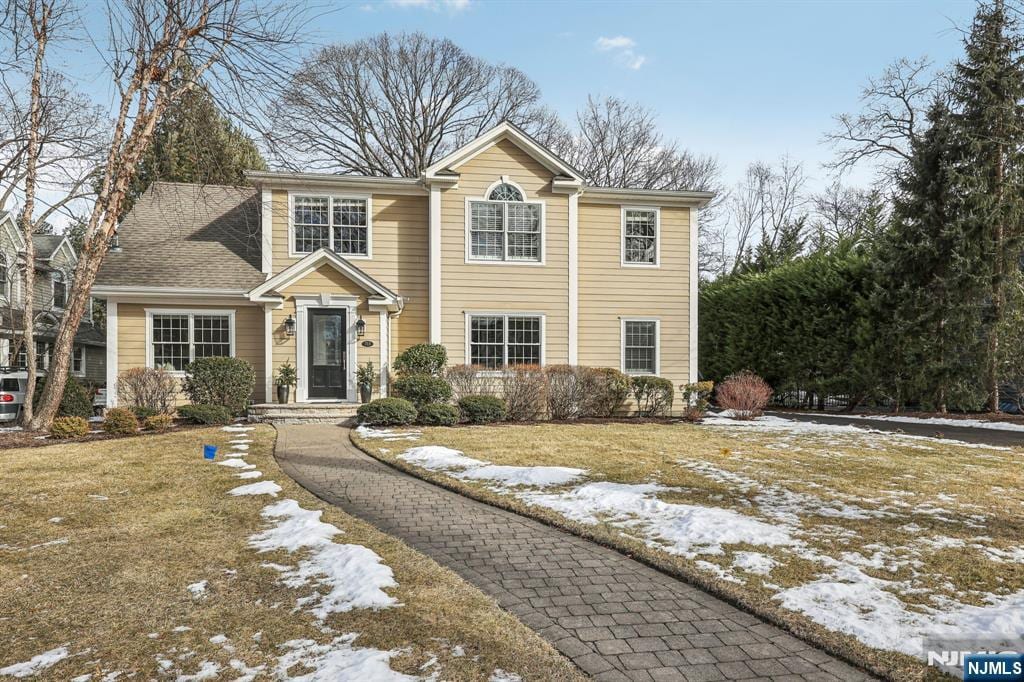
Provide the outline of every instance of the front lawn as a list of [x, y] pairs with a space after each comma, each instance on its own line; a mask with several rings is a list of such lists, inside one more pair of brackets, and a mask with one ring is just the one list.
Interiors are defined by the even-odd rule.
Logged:
[[[0, 464], [0, 679], [28, 677], [97, 682], [102, 679], [350, 679], [407, 680], [431, 677], [460, 680], [517, 679], [581, 679], [581, 674], [539, 637], [454, 574], [396, 540], [316, 499], [284, 476], [271, 456], [275, 435], [271, 427], [188, 430], [159, 436], [2, 451]], [[202, 444], [216, 444], [221, 448], [214, 463], [202, 459]]]
[[664, 424], [539, 425], [428, 429], [401, 437], [363, 429], [353, 438], [370, 453], [425, 476], [617, 546], [734, 599], [830, 649], [890, 677], [908, 679], [921, 675], [922, 637], [1021, 636], [1024, 625], [1024, 449], [999, 448], [766, 417], [750, 424], [715, 418], [702, 425]]

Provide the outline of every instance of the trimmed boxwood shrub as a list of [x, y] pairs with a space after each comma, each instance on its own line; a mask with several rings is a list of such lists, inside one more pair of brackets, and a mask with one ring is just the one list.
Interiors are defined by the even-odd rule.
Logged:
[[50, 433], [51, 437], [58, 439], [78, 438], [88, 436], [90, 431], [88, 422], [83, 418], [75, 416], [56, 417], [51, 424]]
[[397, 355], [393, 364], [394, 370], [401, 375], [408, 376], [423, 374], [434, 376], [439, 376], [447, 362], [447, 352], [444, 346], [440, 344], [418, 344], [409, 347]]
[[233, 420], [233, 416], [230, 410], [226, 407], [222, 405], [200, 404], [191, 404], [178, 407], [178, 414], [184, 419], [196, 424], [211, 425], [223, 425], [230, 424]]
[[143, 422], [149, 418], [160, 413], [152, 408], [141, 406], [136, 406], [131, 408], [132, 411], [140, 422]]
[[673, 403], [674, 387], [669, 379], [653, 376], [637, 376], [632, 378], [631, 387], [632, 393], [637, 403], [639, 415], [644, 417], [653, 416], [665, 416], [669, 414]]
[[241, 414], [245, 409], [251, 397], [255, 384], [255, 373], [251, 365], [243, 359], [228, 357], [210, 357], [197, 359], [186, 367], [186, 376], [182, 384], [182, 389], [193, 404], [225, 406], [232, 414]]
[[432, 403], [425, 405], [419, 409], [417, 419], [417, 424], [428, 426], [451, 426], [456, 424], [459, 419], [459, 410], [454, 405], [439, 403]]
[[505, 401], [497, 397], [485, 395], [477, 395], [475, 396], [466, 396], [459, 401], [459, 410], [464, 421], [475, 424], [483, 424], [504, 421], [507, 417], [507, 407]]
[[173, 418], [169, 415], [165, 414], [157, 414], [149, 417], [145, 420], [144, 425], [145, 429], [156, 432], [161, 433], [168, 431], [173, 426], [174, 422]]
[[426, 405], [434, 403], [443, 403], [451, 399], [452, 393], [452, 388], [445, 379], [425, 374], [406, 375], [394, 381], [392, 385], [396, 395], [409, 401], [418, 409]]
[[377, 399], [358, 407], [357, 414], [359, 423], [375, 426], [394, 426], [411, 424], [417, 418], [417, 409], [410, 401], [400, 398], [390, 397]]
[[586, 404], [585, 413], [589, 416], [606, 418], [611, 417], [621, 408], [629, 396], [631, 387], [630, 377], [617, 369], [611, 368], [595, 368], [591, 370], [593, 377], [593, 393], [589, 396]]
[[136, 433], [139, 428], [139, 422], [135, 415], [129, 410], [125, 408], [113, 408], [106, 411], [103, 423], [103, 429], [106, 433], [123, 435]]

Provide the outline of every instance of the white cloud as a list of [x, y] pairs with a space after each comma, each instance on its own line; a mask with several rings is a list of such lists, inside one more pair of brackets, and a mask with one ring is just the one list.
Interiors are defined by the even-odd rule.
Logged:
[[388, 0], [388, 4], [396, 7], [407, 8], [414, 8], [427, 9], [433, 11], [437, 11], [443, 9], [453, 12], [460, 12], [469, 8], [471, 4], [471, 0]]
[[635, 51], [636, 42], [630, 37], [620, 35], [611, 37], [600, 36], [595, 42], [595, 47], [598, 51], [611, 53], [616, 62], [632, 70], [639, 70], [646, 62], [648, 57]]

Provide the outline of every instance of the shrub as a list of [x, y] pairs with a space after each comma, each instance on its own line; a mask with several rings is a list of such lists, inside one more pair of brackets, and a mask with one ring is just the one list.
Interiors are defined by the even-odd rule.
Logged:
[[160, 414], [158, 411], [147, 407], [138, 406], [130, 408], [140, 422], [143, 422], [150, 417]]
[[160, 433], [166, 432], [173, 427], [174, 421], [170, 414], [158, 414], [147, 417], [144, 423], [145, 429]]
[[75, 377], [69, 376], [67, 380], [57, 414], [62, 417], [77, 417], [86, 420], [93, 415], [93, 402], [90, 394]]
[[631, 385], [632, 394], [637, 403], [639, 415], [644, 417], [655, 416], [664, 416], [670, 413], [673, 402], [674, 389], [670, 380], [659, 377], [651, 376], [637, 376], [632, 378]]
[[515, 421], [535, 420], [540, 417], [544, 409], [546, 382], [544, 370], [536, 365], [521, 365], [508, 368], [502, 375], [501, 379], [502, 395], [507, 405], [507, 419]]
[[771, 397], [773, 392], [770, 386], [759, 376], [748, 370], [743, 370], [727, 377], [718, 387], [715, 393], [715, 397], [719, 406], [732, 412], [732, 416], [737, 419], [750, 419], [760, 416]]
[[55, 418], [51, 424], [50, 433], [51, 437], [58, 439], [78, 438], [88, 436], [90, 431], [89, 424], [86, 419], [76, 416], [64, 416]]
[[682, 417], [688, 421], [694, 422], [698, 421], [704, 417], [708, 407], [711, 394], [715, 383], [711, 381], [701, 381], [701, 382], [682, 384], [680, 388], [683, 399], [685, 403]]
[[459, 419], [459, 410], [454, 405], [439, 403], [426, 404], [418, 410], [417, 423], [422, 425], [431, 426], [451, 426], [456, 424]]
[[375, 426], [391, 426], [406, 425], [411, 423], [417, 418], [417, 409], [412, 403], [405, 399], [394, 397], [376, 399], [359, 407], [357, 411], [359, 423]]
[[444, 376], [452, 390], [453, 396], [456, 402], [467, 396], [478, 395], [486, 393], [486, 382], [482, 376], [478, 367], [466, 364], [450, 366], [445, 369]]
[[127, 408], [111, 408], [105, 412], [102, 428], [106, 432], [112, 434], [118, 434], [123, 435], [136, 433], [139, 428], [139, 422], [135, 415]]
[[230, 410], [222, 405], [200, 404], [192, 404], [178, 407], [177, 411], [180, 417], [193, 423], [207, 425], [225, 425], [230, 424], [233, 420], [233, 416]]
[[239, 414], [244, 411], [252, 394], [255, 383], [255, 372], [249, 363], [239, 358], [223, 357], [209, 357], [195, 360], [186, 369], [187, 375], [181, 387], [193, 404], [218, 405], [225, 407], [233, 414]]
[[407, 376], [422, 374], [434, 376], [440, 376], [447, 362], [447, 353], [445, 347], [439, 344], [417, 344], [408, 348], [397, 355], [393, 364], [393, 368], [397, 373]]
[[505, 401], [494, 396], [481, 395], [465, 396], [460, 400], [458, 405], [463, 420], [475, 424], [483, 424], [497, 422], [505, 420], [507, 416], [507, 407]]
[[119, 402], [126, 407], [149, 410], [149, 414], [172, 413], [178, 390], [178, 382], [171, 373], [163, 369], [141, 367], [126, 370], [119, 375], [116, 384], [116, 389]]
[[585, 367], [566, 365], [556, 365], [545, 369], [548, 414], [551, 419], [558, 420], [573, 420], [583, 415], [594, 381], [594, 376], [591, 370]]
[[406, 399], [418, 408], [431, 403], [442, 403], [448, 401], [452, 395], [451, 387], [444, 378], [425, 374], [417, 374], [413, 375], [405, 375], [394, 381], [392, 386], [396, 395]]
[[591, 370], [593, 390], [586, 403], [586, 415], [605, 418], [613, 416], [624, 404], [630, 393], [631, 384], [630, 379], [625, 373], [613, 368], [595, 368]]

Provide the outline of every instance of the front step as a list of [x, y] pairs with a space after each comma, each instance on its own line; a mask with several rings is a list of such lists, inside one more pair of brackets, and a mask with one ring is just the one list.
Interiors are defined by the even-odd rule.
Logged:
[[336, 423], [350, 426], [355, 424], [358, 405], [350, 403], [291, 403], [287, 404], [266, 403], [251, 405], [248, 409], [248, 422], [286, 424], [313, 423]]

